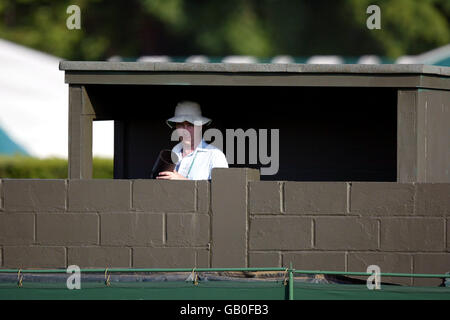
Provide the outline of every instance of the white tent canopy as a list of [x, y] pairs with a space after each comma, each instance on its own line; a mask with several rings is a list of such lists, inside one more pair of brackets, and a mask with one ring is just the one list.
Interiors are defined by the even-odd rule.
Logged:
[[[59, 70], [59, 58], [0, 39], [0, 126], [16, 142], [25, 148], [31, 155], [42, 158], [53, 156], [67, 158], [68, 154], [68, 85], [64, 83], [64, 72]], [[94, 125], [94, 131], [93, 152], [95, 156], [113, 157], [113, 121], [96, 121]]]

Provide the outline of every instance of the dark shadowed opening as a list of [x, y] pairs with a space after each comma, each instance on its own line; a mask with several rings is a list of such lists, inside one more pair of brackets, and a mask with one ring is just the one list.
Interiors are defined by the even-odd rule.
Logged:
[[[390, 88], [295, 87], [258, 86], [170, 86], [144, 85], [140, 86], [112, 85], [87, 85], [86, 89], [99, 119], [115, 120], [114, 177], [122, 179], [149, 178], [152, 167], [161, 149], [172, 147], [176, 142], [169, 141], [172, 131], [164, 121], [173, 115], [175, 106], [179, 100], [192, 100], [201, 103], [203, 115], [213, 120], [209, 128], [219, 129], [223, 135], [224, 154], [226, 152], [226, 129], [268, 129], [269, 150], [271, 129], [279, 129], [279, 169], [276, 175], [262, 175], [261, 180], [318, 181], [396, 181], [397, 169], [397, 90]], [[232, 164], [230, 167], [247, 167], [260, 168], [262, 163], [249, 164], [247, 140], [246, 147], [246, 164]]]

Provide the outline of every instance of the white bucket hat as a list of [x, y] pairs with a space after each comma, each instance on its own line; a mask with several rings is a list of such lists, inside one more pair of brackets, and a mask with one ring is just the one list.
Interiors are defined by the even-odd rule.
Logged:
[[208, 118], [202, 116], [201, 111], [200, 105], [198, 103], [190, 101], [183, 101], [178, 103], [175, 109], [175, 113], [173, 117], [165, 121], [172, 129], [174, 127], [174, 123], [180, 123], [186, 121], [196, 125], [204, 125], [209, 124], [212, 120]]

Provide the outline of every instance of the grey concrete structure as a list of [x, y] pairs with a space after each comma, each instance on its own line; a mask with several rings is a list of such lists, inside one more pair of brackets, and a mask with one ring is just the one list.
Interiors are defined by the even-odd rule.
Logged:
[[211, 243], [212, 247], [212, 253], [211, 260], [212, 265], [219, 267], [230, 267], [238, 265], [248, 265], [248, 230], [249, 226], [248, 205], [248, 185], [249, 181], [259, 180], [259, 171], [252, 169], [231, 169], [220, 168], [213, 169], [212, 180], [216, 182], [211, 184], [212, 237], [216, 240]]
[[[171, 131], [163, 121], [173, 114], [174, 107], [179, 100], [186, 99], [200, 101], [205, 115], [213, 119], [212, 126], [225, 134], [225, 129], [280, 129], [280, 169], [275, 175], [261, 176], [261, 180], [327, 181], [450, 182], [450, 151], [448, 147], [450, 136], [450, 68], [424, 65], [332, 65], [264, 64], [107, 62], [88, 62], [62, 61], [59, 68], [65, 72], [65, 81], [69, 84], [70, 178], [90, 178], [92, 174], [92, 121], [114, 120], [115, 132], [114, 178], [119, 179], [147, 179], [160, 149], [171, 147], [169, 139]], [[260, 161], [255, 165], [247, 159], [246, 163], [233, 166], [240, 167], [260, 168], [264, 166]]]
[[[0, 179], [5, 207], [0, 209], [0, 268], [62, 268], [75, 263], [83, 268], [100, 267], [184, 267], [287, 267], [292, 262], [295, 269], [349, 271], [364, 272], [370, 264], [380, 265], [382, 272], [419, 273], [444, 273], [450, 270], [450, 225], [448, 205], [450, 183], [344, 182], [321, 182], [261, 181], [258, 170], [244, 168], [213, 169], [212, 181], [179, 181], [173, 185], [167, 181], [129, 179], [124, 192], [130, 196], [117, 197], [115, 204], [119, 210], [106, 206], [104, 196], [115, 197], [114, 190], [121, 190], [125, 181], [113, 179], [100, 181], [89, 179], [83, 180], [84, 189], [71, 188], [72, 179], [48, 181], [44, 180]], [[44, 188], [51, 184], [55, 193], [68, 200], [56, 211], [47, 211], [34, 207], [28, 211], [18, 211], [16, 205], [18, 183], [25, 190], [38, 190], [36, 183], [41, 183]], [[438, 285], [440, 280], [399, 278], [381, 279], [402, 284]], [[165, 206], [160, 203], [165, 191], [175, 198], [179, 195], [184, 199]], [[23, 203], [32, 203], [37, 200], [35, 192], [22, 193]], [[74, 208], [69, 204], [76, 200], [88, 205]], [[40, 202], [45, 210], [56, 207], [44, 201]], [[84, 193], [90, 189], [89, 197]]]
[[[382, 272], [423, 273], [444, 273], [450, 270], [450, 179], [449, 142], [450, 98], [449, 68], [414, 65], [379, 66], [273, 65], [72, 62], [62, 62], [60, 68], [66, 72], [66, 81], [69, 85], [69, 179], [55, 180], [18, 179], [0, 179], [0, 268], [63, 268], [75, 263], [83, 268], [100, 267], [192, 268], [199, 267], [288, 267], [291, 262], [296, 269], [306, 269], [365, 272], [368, 265], [379, 264]], [[167, 146], [170, 129], [164, 125], [178, 99], [199, 100], [219, 128], [280, 128], [280, 171], [270, 178], [259, 173], [260, 164], [243, 164], [228, 168], [212, 169], [212, 181], [164, 181], [147, 179], [157, 152]], [[114, 179], [92, 180], [92, 124], [94, 120], [115, 120]], [[401, 278], [381, 279], [404, 284], [438, 284], [439, 280]], [[269, 106], [277, 110], [268, 114], [260, 111]], [[302, 116], [292, 117], [292, 107]]]

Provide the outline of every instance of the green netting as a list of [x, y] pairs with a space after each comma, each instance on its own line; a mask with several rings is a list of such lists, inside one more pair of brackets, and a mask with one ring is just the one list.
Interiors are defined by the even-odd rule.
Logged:
[[201, 269], [195, 270], [181, 269], [85, 269], [80, 275], [81, 289], [68, 289], [66, 283], [69, 276], [64, 269], [58, 270], [0, 270], [0, 300], [112, 300], [244, 300], [368, 300], [450, 300], [450, 290], [448, 274], [433, 275], [421, 274], [383, 274], [385, 275], [403, 277], [422, 277], [442, 278], [444, 287], [425, 287], [390, 285], [382, 282], [380, 290], [369, 290], [364, 281], [348, 278], [347, 275], [371, 275], [366, 273], [300, 270], [277, 268], [249, 268], [243, 269], [229, 268], [227, 269]]
[[[288, 300], [288, 285], [284, 285], [283, 281], [262, 281], [252, 282], [230, 281], [214, 281], [200, 282], [196, 285], [190, 282], [180, 281], [170, 281], [172, 282], [118, 283], [112, 283], [108, 286], [103, 283], [83, 283], [80, 290], [70, 290], [62, 283], [23, 283], [21, 288], [15, 283], [0, 283], [0, 300], [20, 300], [24, 299], [31, 300], [63, 300], [67, 299], [98, 300], [134, 300], [138, 299], [151, 300], [281, 300]], [[331, 284], [294, 282], [294, 300], [301, 300], [430, 300], [450, 300], [450, 287], [415, 287], [382, 285], [381, 290], [368, 290], [367, 285], [353, 284]]]
[[282, 300], [286, 298], [286, 288], [282, 282], [267, 282], [249, 283], [225, 281], [209, 282], [199, 282], [196, 286], [192, 283], [180, 281], [167, 282], [131, 283], [112, 283], [108, 286], [101, 283], [86, 283], [81, 285], [81, 289], [70, 289], [59, 283], [24, 283], [20, 288], [15, 284], [0, 284], [0, 299], [11, 300], [19, 300], [23, 299], [32, 300], [45, 300], [49, 299], [54, 300], [64, 299], [103, 300], [105, 299], [130, 300], [142, 299], [147, 300], [217, 300], [228, 299], [239, 300], [243, 299], [272, 300]]
[[415, 287], [409, 286], [381, 285], [381, 290], [369, 290], [366, 285], [354, 284], [334, 284], [294, 283], [294, 299], [299, 300], [309, 299], [314, 300], [450, 300], [450, 288], [446, 287]]

